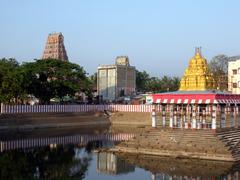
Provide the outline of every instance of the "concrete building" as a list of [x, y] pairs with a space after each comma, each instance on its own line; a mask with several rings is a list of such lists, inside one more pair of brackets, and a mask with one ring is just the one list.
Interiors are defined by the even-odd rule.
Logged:
[[63, 33], [52, 33], [48, 35], [47, 41], [45, 47], [45, 48], [42, 59], [49, 59], [47, 58], [59, 59], [63, 61], [68, 61], [68, 57], [65, 49], [64, 42], [64, 38], [62, 34]]
[[228, 91], [229, 91], [234, 94], [240, 94], [240, 59], [238, 60], [229, 62], [228, 65]]
[[104, 101], [117, 101], [135, 94], [136, 82], [136, 70], [134, 66], [130, 66], [129, 62], [129, 58], [126, 56], [120, 56], [116, 58], [116, 62], [115, 65], [102, 65], [98, 67], [97, 74], [97, 88], [98, 94], [102, 99]]

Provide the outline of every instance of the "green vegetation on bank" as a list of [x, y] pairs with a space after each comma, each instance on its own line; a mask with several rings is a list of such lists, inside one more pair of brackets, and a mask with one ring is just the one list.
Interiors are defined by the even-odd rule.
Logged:
[[30, 62], [24, 63], [20, 65], [15, 59], [1, 59], [0, 62], [0, 102], [7, 103], [22, 103], [26, 99], [28, 95], [32, 95], [39, 99], [41, 104], [48, 104], [51, 98], [58, 98], [62, 101], [64, 96], [74, 96], [78, 92], [89, 92], [91, 87], [91, 81], [86, 77], [86, 73], [82, 67], [76, 64], [68, 62], [64, 62], [59, 60], [54, 59], [42, 60], [35, 60], [34, 62]]

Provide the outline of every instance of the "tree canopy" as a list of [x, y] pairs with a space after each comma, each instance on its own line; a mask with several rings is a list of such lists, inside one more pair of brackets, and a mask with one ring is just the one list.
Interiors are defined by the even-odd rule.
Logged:
[[0, 59], [0, 80], [1, 84], [0, 89], [0, 101], [5, 103], [9, 103], [14, 102], [15, 99], [22, 99], [28, 95], [33, 95], [38, 98], [42, 104], [48, 104], [51, 98], [58, 98], [62, 101], [64, 96], [74, 96], [76, 92], [82, 91], [86, 91], [88, 89], [89, 83], [84, 70], [82, 67], [76, 64], [55, 59], [40, 60], [36, 60], [33, 62], [29, 62], [19, 65], [16, 60], [12, 59]]
[[8, 59], [2, 58], [4, 59], [0, 59], [0, 102], [12, 102], [16, 103], [17, 99], [22, 99], [25, 94], [25, 89], [22, 88], [24, 79], [22, 72], [21, 74], [21, 70], [20, 66], [16, 60], [11, 58], [9, 59]]
[[212, 58], [209, 64], [209, 67], [213, 75], [213, 77], [216, 83], [217, 89], [223, 91], [227, 91], [228, 89], [228, 63], [229, 61], [233, 61], [240, 58], [239, 56], [227, 57], [229, 56], [223, 55], [217, 55]]
[[136, 71], [136, 87], [138, 92], [160, 92], [175, 91], [179, 89], [180, 82], [180, 78], [176, 77], [172, 77], [164, 76], [162, 78], [154, 77], [150, 77], [150, 76], [146, 71], [140, 72], [142, 71]]

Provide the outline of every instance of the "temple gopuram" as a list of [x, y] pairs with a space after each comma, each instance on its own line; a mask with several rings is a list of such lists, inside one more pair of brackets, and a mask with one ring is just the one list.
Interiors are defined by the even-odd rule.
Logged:
[[48, 36], [47, 40], [43, 54], [42, 59], [50, 59], [48, 58], [58, 59], [64, 61], [68, 61], [68, 58], [66, 50], [64, 44], [64, 35], [63, 37], [62, 33], [52, 33]]
[[181, 80], [180, 85], [179, 91], [154, 94], [152, 96], [153, 103], [156, 104], [156, 113], [157, 111], [156, 122], [152, 124], [154, 126], [175, 128], [198, 129], [211, 129], [214, 131], [225, 128], [236, 128], [240, 126], [239, 108], [240, 100], [240, 95], [232, 94], [225, 92], [221, 92], [216, 89], [216, 85], [211, 72], [208, 67], [207, 60], [203, 57], [201, 52], [201, 48], [196, 48], [194, 57], [190, 58], [189, 64]]

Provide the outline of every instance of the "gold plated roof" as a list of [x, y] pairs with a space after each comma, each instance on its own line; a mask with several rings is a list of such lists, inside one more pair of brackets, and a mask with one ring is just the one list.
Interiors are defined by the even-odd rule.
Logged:
[[215, 89], [215, 84], [211, 73], [208, 67], [207, 60], [202, 56], [201, 52], [201, 48], [196, 48], [195, 56], [192, 58], [190, 60], [188, 68], [186, 69], [184, 74], [181, 80], [180, 85], [180, 91], [202, 91]]

